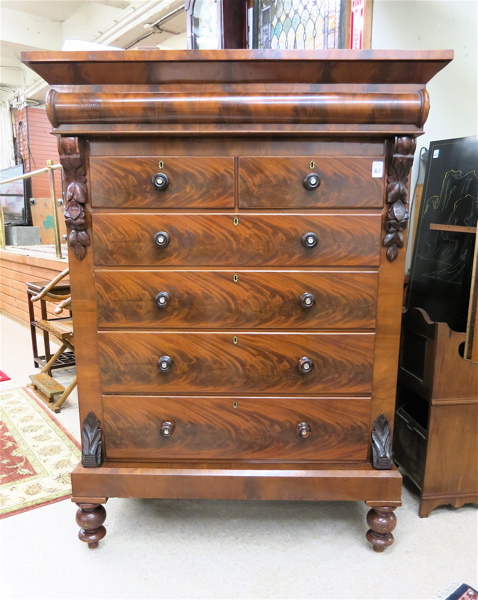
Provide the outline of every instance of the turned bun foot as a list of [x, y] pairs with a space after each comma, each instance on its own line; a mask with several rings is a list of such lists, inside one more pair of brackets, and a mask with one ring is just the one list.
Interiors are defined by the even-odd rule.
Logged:
[[394, 507], [374, 507], [367, 513], [367, 522], [370, 528], [367, 532], [366, 535], [367, 540], [373, 545], [373, 550], [376, 552], [383, 552], [386, 548], [394, 543], [394, 538], [391, 532], [395, 529], [397, 520], [393, 512]]
[[100, 540], [106, 536], [106, 530], [103, 524], [106, 518], [106, 509], [101, 505], [96, 504], [78, 503], [79, 508], [76, 514], [76, 522], [81, 528], [78, 535], [79, 539], [88, 544], [89, 549], [94, 549], [98, 547]]

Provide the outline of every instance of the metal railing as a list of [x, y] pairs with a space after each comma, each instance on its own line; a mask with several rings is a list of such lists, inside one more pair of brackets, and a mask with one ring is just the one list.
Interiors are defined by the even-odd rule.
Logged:
[[[0, 181], [0, 185], [22, 180], [28, 179], [40, 174], [47, 173], [49, 174], [49, 182], [50, 196], [53, 219], [55, 241], [56, 257], [62, 259], [61, 243], [60, 234], [57, 202], [56, 198], [55, 185], [54, 170], [62, 169], [62, 164], [56, 164], [51, 160], [47, 160], [47, 166], [44, 168], [29, 172], [19, 176]], [[0, 246], [4, 251], [6, 248], [6, 236], [5, 223], [2, 204], [0, 202]]]

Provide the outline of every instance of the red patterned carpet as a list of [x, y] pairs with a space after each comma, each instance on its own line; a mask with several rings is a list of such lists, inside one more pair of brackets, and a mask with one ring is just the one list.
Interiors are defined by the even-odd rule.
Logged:
[[71, 497], [70, 475], [80, 458], [79, 444], [56, 419], [51, 411], [26, 388], [3, 391], [0, 395], [0, 519]]

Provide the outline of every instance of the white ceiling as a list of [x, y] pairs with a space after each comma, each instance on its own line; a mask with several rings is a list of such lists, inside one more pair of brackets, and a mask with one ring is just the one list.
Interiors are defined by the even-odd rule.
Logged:
[[[186, 48], [186, 16], [184, 10], [184, 0], [89, 0], [85, 1], [67, 0], [0, 0], [0, 101], [16, 97], [24, 97], [43, 101], [47, 88], [46, 84], [21, 63], [20, 56], [22, 51], [47, 50], [60, 50], [65, 40], [81, 40], [124, 48], [151, 47], [157, 46], [174, 49]], [[146, 24], [159, 22], [153, 29]]]
[[[48, 1], [40, 0], [2, 0], [0, 3], [1, 7], [10, 9], [36, 16], [60, 22], [64, 21], [71, 17], [85, 2], [73, 0], [52, 0]], [[99, 1], [95, 0], [95, 3], [107, 5], [118, 8], [127, 8], [130, 3], [126, 0], [103, 0]]]

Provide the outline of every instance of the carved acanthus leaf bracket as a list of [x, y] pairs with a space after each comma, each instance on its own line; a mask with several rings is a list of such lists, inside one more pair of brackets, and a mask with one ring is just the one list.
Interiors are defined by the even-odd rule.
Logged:
[[380, 470], [387, 470], [392, 468], [392, 450], [391, 427], [390, 423], [386, 418], [384, 414], [380, 414], [373, 425], [372, 434], [372, 464], [375, 469]]
[[102, 452], [102, 432], [99, 421], [94, 413], [90, 412], [84, 420], [82, 424], [82, 465], [85, 467], [100, 467], [103, 461]]
[[86, 229], [86, 222], [84, 206], [87, 200], [86, 173], [79, 145], [79, 140], [75, 137], [66, 137], [58, 139], [58, 146], [60, 158], [60, 162], [63, 167], [66, 186], [66, 202], [65, 213], [66, 226], [70, 231], [68, 239], [70, 245], [73, 249], [78, 260], [82, 260], [86, 254], [86, 249], [90, 244], [90, 239]]
[[387, 249], [386, 255], [388, 260], [392, 262], [397, 258], [399, 248], [403, 248], [404, 240], [403, 232], [406, 228], [409, 217], [409, 213], [407, 209], [408, 197], [408, 176], [413, 162], [413, 158], [416, 146], [416, 142], [414, 138], [406, 136], [395, 138], [394, 152], [388, 168], [387, 179], [387, 203], [389, 207], [385, 225], [386, 233], [383, 240], [383, 244]]

